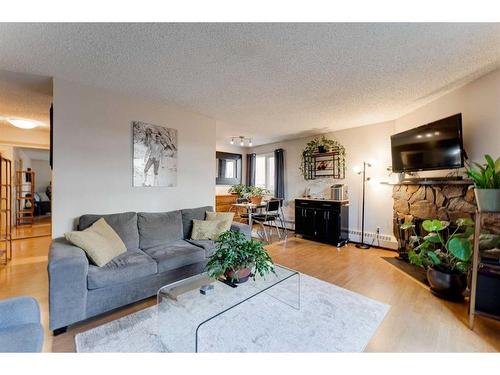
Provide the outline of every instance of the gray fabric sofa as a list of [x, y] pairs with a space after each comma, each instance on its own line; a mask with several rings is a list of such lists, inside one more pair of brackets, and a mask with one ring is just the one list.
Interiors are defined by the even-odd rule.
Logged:
[[43, 344], [44, 335], [43, 328], [40, 322], [40, 311], [38, 303], [34, 298], [22, 296], [0, 301], [0, 353], [11, 352], [9, 353], [18, 352], [26, 353], [35, 352], [41, 352]]
[[[131, 212], [107, 215], [84, 215], [79, 218], [78, 230], [85, 230], [102, 216], [121, 238], [128, 250], [101, 268], [91, 264], [83, 250], [73, 245], [63, 238], [54, 239], [50, 247], [48, 264], [49, 284], [50, 329], [56, 334], [64, 332], [67, 326], [154, 295], [164, 285], [203, 272], [209, 255], [216, 245], [210, 240], [196, 241], [190, 239], [193, 219], [204, 220], [206, 211], [213, 211], [211, 206], [160, 213], [139, 213]], [[249, 239], [251, 235], [250, 226], [234, 223], [230, 230], [243, 232]]]

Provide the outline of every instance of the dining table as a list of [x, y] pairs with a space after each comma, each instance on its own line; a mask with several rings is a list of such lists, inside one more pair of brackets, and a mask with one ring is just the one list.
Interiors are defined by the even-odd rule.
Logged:
[[249, 224], [251, 228], [253, 223], [252, 218], [252, 216], [258, 209], [265, 208], [267, 203], [263, 202], [259, 204], [247, 203], [233, 203], [231, 207], [235, 207], [235, 209], [239, 209], [238, 208], [246, 210], [246, 211], [248, 215], [248, 226]]

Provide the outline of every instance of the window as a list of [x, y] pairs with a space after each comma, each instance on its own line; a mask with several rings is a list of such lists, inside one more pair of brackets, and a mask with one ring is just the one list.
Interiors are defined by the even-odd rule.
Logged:
[[275, 177], [274, 164], [275, 159], [274, 157], [274, 153], [265, 154], [257, 155], [256, 158], [255, 184], [255, 185], [264, 188], [270, 191], [271, 194], [274, 195], [274, 175]]

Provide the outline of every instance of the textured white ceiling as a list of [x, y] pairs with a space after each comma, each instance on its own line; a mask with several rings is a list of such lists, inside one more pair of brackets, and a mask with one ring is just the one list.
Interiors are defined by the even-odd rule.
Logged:
[[39, 123], [41, 127], [36, 130], [44, 130], [48, 131], [50, 126], [49, 121], [49, 111], [52, 100], [52, 78], [28, 74], [16, 73], [0, 70], [0, 125], [7, 126], [13, 126], [5, 120], [9, 118], [18, 118], [34, 120]]
[[178, 104], [217, 119], [218, 139], [240, 134], [253, 137], [256, 144], [392, 119], [432, 95], [436, 95], [498, 67], [500, 58], [500, 24], [361, 24], [253, 24], [0, 24], [0, 69], [54, 76]]

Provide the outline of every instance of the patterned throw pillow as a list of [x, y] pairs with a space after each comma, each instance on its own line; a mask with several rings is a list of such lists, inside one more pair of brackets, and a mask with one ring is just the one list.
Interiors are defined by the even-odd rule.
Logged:
[[218, 231], [218, 227], [221, 222], [217, 220], [200, 220], [192, 219], [193, 225], [191, 236], [191, 240], [214, 240], [218, 237], [217, 233]]
[[207, 210], [206, 215], [206, 220], [212, 221], [213, 220], [217, 220], [223, 222], [224, 226], [220, 227], [226, 231], [230, 230], [233, 220], [235, 213], [233, 212], [208, 212]]
[[219, 223], [217, 227], [217, 231], [214, 240], [217, 240], [220, 235], [225, 232], [230, 230], [233, 220], [235, 213], [233, 212], [210, 212], [206, 211], [206, 221], [218, 221]]

